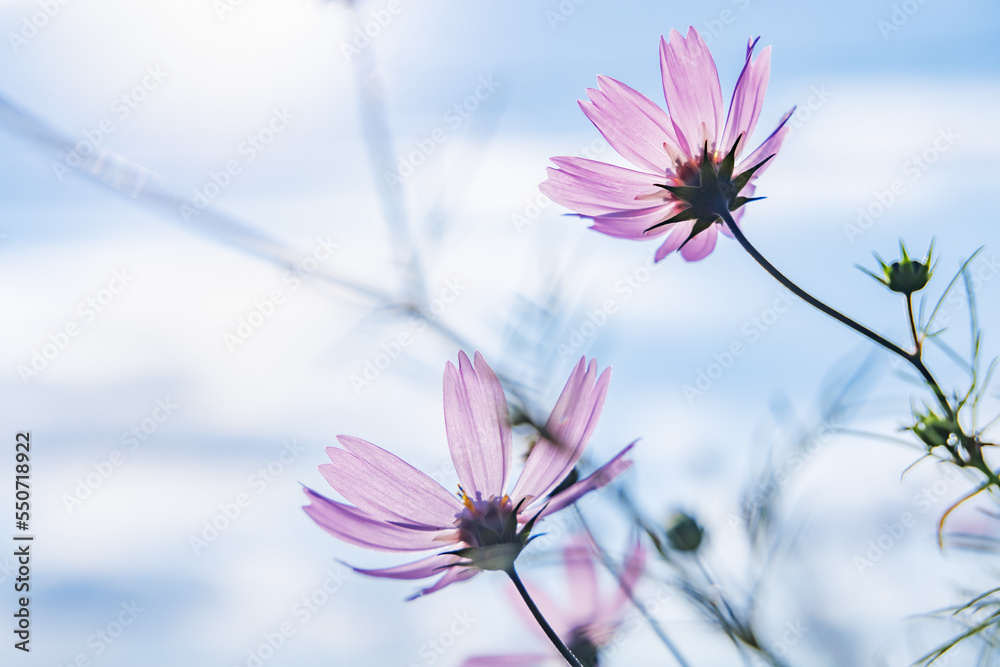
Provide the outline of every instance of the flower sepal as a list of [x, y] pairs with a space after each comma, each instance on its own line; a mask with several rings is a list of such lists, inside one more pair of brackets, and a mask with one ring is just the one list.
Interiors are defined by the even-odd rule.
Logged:
[[932, 276], [933, 269], [931, 265], [933, 248], [932, 243], [924, 260], [920, 261], [912, 260], [901, 240], [900, 244], [901, 258], [897, 261], [887, 265], [876, 253], [875, 258], [879, 263], [882, 270], [883, 276], [879, 276], [863, 267], [859, 268], [892, 291], [909, 296], [925, 287]]
[[516, 559], [533, 538], [531, 530], [544, 508], [529, 519], [520, 530], [517, 529], [519, 512], [524, 502], [523, 498], [509, 513], [504, 522], [503, 529], [499, 532], [482, 523], [474, 522], [478, 533], [478, 546], [472, 546], [444, 553], [458, 556], [466, 560], [451, 565], [491, 571], [507, 571], [511, 569]]
[[687, 208], [669, 218], [646, 229], [646, 233], [666, 225], [689, 220], [697, 221], [681, 246], [722, 219], [726, 214], [764, 197], [747, 197], [739, 195], [760, 168], [764, 166], [774, 155], [768, 157], [734, 177], [733, 172], [735, 164], [736, 150], [742, 135], [718, 165], [710, 156], [707, 142], [705, 143], [698, 173], [692, 174], [691, 181], [681, 185], [655, 184], [669, 192], [679, 201], [687, 204]]
[[955, 447], [958, 443], [962, 432], [958, 425], [952, 420], [940, 417], [932, 410], [928, 410], [926, 414], [915, 413], [916, 420], [914, 424], [906, 429], [913, 432], [927, 447], [929, 452], [936, 447], [943, 446], [950, 449]]

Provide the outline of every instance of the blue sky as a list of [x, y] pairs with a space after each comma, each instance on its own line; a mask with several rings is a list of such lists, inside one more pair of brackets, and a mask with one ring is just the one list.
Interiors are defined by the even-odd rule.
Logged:
[[[0, 376], [2, 438], [30, 428], [36, 445], [33, 502], [37, 545], [34, 650], [16, 665], [71, 665], [81, 655], [95, 665], [237, 665], [286, 622], [294, 629], [266, 665], [457, 665], [468, 654], [539, 645], [511, 612], [499, 577], [484, 577], [411, 604], [401, 601], [413, 590], [408, 584], [348, 577], [338, 559], [369, 566], [401, 562], [338, 543], [313, 525], [300, 510], [302, 484], [323, 488], [317, 469], [337, 434], [355, 434], [398, 453], [451, 487], [441, 410], [441, 372], [455, 344], [317, 276], [321, 271], [400, 295], [412, 282], [398, 268], [394, 247], [417, 247], [423, 260], [426, 302], [454, 294], [439, 320], [521, 380], [545, 411], [580, 355], [615, 367], [608, 405], [592, 442], [594, 460], [606, 458], [641, 437], [628, 483], [651, 516], [683, 506], [698, 513], [712, 535], [707, 559], [731, 590], [746, 593], [756, 564], [729, 520], [774, 443], [774, 413], [792, 412], [812, 424], [821, 392], [843, 370], [867, 362], [873, 369], [850, 426], [892, 435], [909, 416], [911, 387], [852, 333], [797, 302], [770, 323], [779, 287], [734, 244], [723, 242], [706, 261], [686, 265], [678, 256], [645, 273], [654, 246], [601, 237], [538, 194], [550, 156], [584, 152], [621, 164], [576, 105], [598, 73], [615, 77], [661, 102], [657, 42], [670, 29], [694, 25], [710, 40], [725, 96], [736, 81], [748, 37], [773, 46], [771, 81], [756, 140], [798, 104], [793, 131], [758, 191], [769, 198], [751, 205], [746, 232], [772, 261], [803, 286], [901, 341], [907, 334], [900, 304], [855, 268], [873, 267], [872, 250], [891, 258], [901, 237], [918, 250], [935, 238], [941, 277], [953, 272], [979, 246], [985, 246], [975, 269], [987, 356], [996, 355], [998, 234], [988, 202], [1000, 175], [1000, 8], [994, 2], [610, 3], [587, 0], [512, 6], [438, 1], [359, 2], [357, 20], [385, 24], [355, 55], [350, 12], [340, 2], [0, 3], [0, 294], [7, 319]], [[779, 508], [802, 550], [769, 577], [759, 600], [765, 641], [778, 641], [790, 621], [815, 627], [795, 649], [796, 664], [907, 664], [949, 630], [908, 617], [961, 599], [960, 587], [989, 588], [980, 560], [934, 546], [934, 522], [971, 484], [929, 464], [899, 480], [916, 455], [895, 444], [837, 436], [797, 471]], [[98, 138], [101, 145], [147, 169], [100, 167], [105, 178], [125, 175], [142, 179], [145, 194], [165, 183], [182, 198], [211, 194], [211, 209], [244, 224], [237, 235], [206, 211], [186, 220], [175, 202], [131, 196], [137, 185], [116, 180], [119, 192], [66, 167], [73, 158], [46, 138]], [[421, 163], [405, 179], [388, 222], [375, 185], [386, 170], [372, 164], [364, 142], [355, 62], [362, 62], [364, 90], [382, 95], [390, 134], [383, 145], [396, 165], [422, 149]], [[658, 613], [695, 665], [733, 664], [736, 655], [675, 596]], [[514, 314], [557, 293], [567, 305], [553, 319], [534, 358], [510, 344]], [[917, 522], [873, 569], [859, 573], [854, 559], [907, 511]], [[666, 655], [647, 630], [629, 637], [611, 664], [643, 664]], [[628, 533], [619, 512], [596, 501], [592, 513], [608, 546], [621, 551]], [[25, 381], [17, 368], [75, 324], [80, 330], [38, 374]], [[413, 341], [368, 386], [351, 379], [407, 333]], [[689, 401], [684, 385], [693, 386], [737, 342], [746, 348], [706, 390]], [[239, 514], [204, 550], [191, 538], [247, 498]], [[96, 634], [138, 606], [134, 621], [106, 645]], [[299, 280], [246, 249], [262, 247], [297, 266]], [[950, 387], [964, 375], [937, 351], [929, 359]], [[456, 618], [475, 617], [453, 646], [437, 651]], [[617, 311], [592, 333], [579, 334], [610, 299]], [[264, 313], [245, 343], [230, 343], [242, 320]], [[954, 307], [954, 346], [967, 349], [961, 304]], [[864, 229], [858, 212], [891, 201]], [[945, 485], [925, 512], [914, 496]], [[2, 609], [13, 608], [9, 577], [0, 585]], [[36, 34], [23, 23], [50, 7]], [[136, 446], [122, 437], [134, 428], [147, 437]], [[0, 475], [12, 475], [12, 457], [0, 459]], [[325, 600], [306, 616], [302, 598]], [[177, 405], [161, 422], [158, 401]], [[543, 565], [524, 575], [547, 578]]]

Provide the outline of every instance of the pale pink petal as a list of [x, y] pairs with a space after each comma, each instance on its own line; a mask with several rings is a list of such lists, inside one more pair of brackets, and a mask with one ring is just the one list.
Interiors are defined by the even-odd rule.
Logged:
[[[538, 515], [539, 519], [558, 511], [574, 503], [588, 493], [606, 485], [632, 465], [632, 461], [624, 459], [625, 455], [631, 450], [635, 443], [633, 442], [607, 463], [589, 476], [549, 499], [544, 508]], [[531, 516], [531, 512], [524, 512], [525, 519]]]
[[620, 577], [620, 584], [613, 599], [608, 603], [602, 606], [599, 622], [609, 626], [617, 626], [622, 622], [625, 609], [630, 602], [635, 587], [638, 583], [645, 569], [646, 552], [640, 541], [636, 540], [635, 544], [626, 561]]
[[347, 500], [376, 519], [444, 528], [453, 525], [456, 515], [463, 510], [462, 504], [436, 481], [392, 454], [364, 440], [347, 436], [337, 436], [346, 449], [326, 448], [332, 463], [319, 466], [320, 474]]
[[544, 436], [539, 439], [530, 454], [511, 496], [516, 501], [522, 498], [538, 498], [545, 495], [566, 477], [581, 455], [596, 425], [604, 403], [610, 378], [610, 369], [606, 369], [598, 379], [596, 360], [591, 360], [589, 366], [585, 365], [585, 358], [581, 358], [567, 382], [544, 428]]
[[[665, 99], [671, 117], [690, 148], [700, 152], [706, 140], [712, 150], [720, 134], [723, 114], [721, 89], [715, 62], [701, 37], [694, 28], [690, 26], [686, 40], [675, 29], [670, 32], [669, 41], [661, 38], [660, 46], [661, 70]], [[698, 157], [693, 153], [688, 153], [691, 158]]]
[[461, 664], [461, 667], [536, 667], [547, 664], [552, 664], [553, 656], [548, 654], [510, 654], [512, 655], [484, 656], [479, 656], [468, 658]]
[[697, 261], [702, 259], [712, 252], [716, 244], [718, 233], [718, 225], [714, 223], [713, 224], [690, 240], [680, 251], [681, 256], [687, 261]]
[[[794, 107], [781, 118], [778, 125], [768, 138], [757, 149], [738, 164], [734, 173], [738, 174], [758, 164], [770, 156], [777, 154], [781, 147], [783, 141], [790, 129], [787, 122], [795, 111]], [[768, 169], [775, 160], [770, 160], [754, 173], [751, 183]], [[747, 192], [745, 187], [741, 194]]]
[[363, 569], [351, 566], [353, 570], [361, 574], [374, 577], [398, 579], [419, 579], [442, 574], [445, 568], [459, 561], [457, 556], [446, 554], [436, 554], [417, 561], [397, 566], [380, 569]]
[[503, 494], [511, 462], [512, 451], [510, 415], [503, 390], [495, 374], [477, 351], [474, 366], [464, 352], [460, 352], [458, 370], [450, 361], [446, 366], [444, 377], [444, 411], [447, 437], [453, 461], [460, 480], [468, 494], [475, 499], [479, 494], [484, 500]]
[[578, 539], [569, 544], [564, 550], [564, 560], [566, 565], [570, 594], [570, 608], [581, 622], [587, 622], [601, 606], [598, 597], [598, 585], [592, 548], [588, 541], [584, 539]]
[[[569, 634], [573, 627], [572, 623], [564, 608], [556, 603], [546, 591], [526, 581], [524, 585], [537, 606], [558, 636], [563, 637]], [[511, 604], [521, 620], [523, 625], [536, 633], [539, 638], [549, 641], [514, 586], [506, 587], [506, 592]]]
[[669, 226], [660, 227], [647, 233], [647, 229], [672, 217], [684, 206], [674, 201], [670, 202], [664, 205], [648, 208], [618, 212], [593, 217], [593, 223], [591, 229], [612, 237], [634, 240], [649, 240], [670, 231]]
[[454, 567], [447, 570], [445, 574], [433, 585], [421, 590], [407, 598], [407, 600], [412, 600], [438, 591], [452, 584], [471, 579], [481, 572], [480, 570], [466, 567]]
[[694, 227], [695, 220], [687, 220], [670, 225], [670, 234], [661, 246], [657, 250], [654, 256], [655, 262], [659, 262], [671, 253], [677, 250], [689, 236]]
[[677, 141], [671, 120], [666, 112], [645, 96], [617, 80], [603, 76], [598, 76], [599, 89], [587, 89], [589, 101], [580, 101], [581, 108], [614, 149], [633, 164], [642, 169], [661, 174], [669, 170], [673, 164], [665, 144], [676, 150]]
[[735, 155], [738, 157], [748, 143], [756, 125], [763, 103], [769, 79], [771, 46], [765, 47], [755, 61], [751, 60], [753, 49], [758, 40], [751, 40], [747, 49], [746, 61], [735, 88], [728, 115], [722, 141], [719, 147], [720, 154], [727, 154], [739, 137], [740, 142]]
[[311, 503], [302, 509], [322, 528], [336, 537], [351, 544], [386, 551], [419, 551], [440, 548], [458, 540], [456, 531], [438, 531], [416, 530], [380, 521], [354, 507], [328, 499], [306, 487], [305, 492], [310, 499]]
[[627, 209], [638, 209], [647, 208], [671, 199], [669, 193], [653, 184], [667, 182], [666, 178], [580, 158], [551, 158], [560, 167], [547, 169], [549, 178], [539, 186], [541, 191], [552, 200], [585, 216], [595, 216]]

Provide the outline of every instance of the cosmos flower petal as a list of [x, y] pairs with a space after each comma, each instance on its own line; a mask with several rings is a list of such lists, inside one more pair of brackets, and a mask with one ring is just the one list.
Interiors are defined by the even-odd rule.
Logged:
[[455, 468], [466, 492], [475, 499], [477, 492], [485, 499], [503, 494], [512, 459], [511, 427], [509, 412], [503, 390], [494, 372], [477, 351], [474, 366], [464, 352], [460, 352], [458, 369], [449, 361], [444, 372], [444, 409], [447, 438]]
[[423, 589], [408, 598], [409, 601], [438, 591], [454, 583], [468, 580], [479, 574], [480, 570], [472, 568], [458, 567], [453, 567], [448, 569], [445, 573], [436, 583], [429, 587]]
[[[744, 196], [771, 163], [760, 164], [778, 151], [787, 132], [787, 114], [772, 135], [734, 170], [737, 175], [760, 165], [739, 194], [732, 191], [733, 175], [727, 167], [721, 182], [699, 183], [703, 166], [718, 171], [731, 148], [737, 158], [744, 152], [758, 122], [769, 81], [771, 50], [768, 46], [754, 59], [754, 50], [760, 38], [749, 40], [744, 64], [725, 115], [716, 64], [700, 34], [692, 26], [685, 37], [675, 30], [660, 40], [660, 61], [667, 115], [647, 98], [614, 79], [599, 76], [599, 89], [587, 91], [591, 99], [580, 103], [584, 111], [621, 155], [637, 166], [640, 172], [631, 172], [628, 184], [610, 182], [606, 175], [561, 167], [549, 170], [549, 179], [540, 187], [550, 198], [593, 222], [591, 229], [616, 238], [639, 240], [667, 235], [654, 256], [658, 262], [677, 250], [690, 262], [703, 258], [713, 251], [719, 231], [731, 236], [727, 229], [717, 229], [688, 242], [694, 223], [673, 223], [646, 230], [685, 214], [704, 222], [713, 221], [722, 209], [715, 209], [721, 197], [732, 207], [737, 207], [737, 194]], [[643, 192], [642, 186], [684, 187], [687, 191]], [[706, 142], [710, 151], [707, 165], [701, 165]], [[732, 213], [736, 221], [743, 215], [743, 206]], [[643, 171], [651, 180], [643, 181]], [[653, 145], [662, 138], [661, 147]]]
[[[786, 124], [796, 109], [792, 108], [782, 117], [774, 131], [769, 136], [757, 149], [738, 164], [735, 173], [740, 173], [758, 164], [767, 158], [778, 153], [784, 140], [791, 128]], [[770, 160], [755, 172], [750, 182], [752, 183], [769, 168], [774, 160]], [[746, 187], [740, 192], [745, 195]]]
[[657, 250], [654, 257], [655, 262], [659, 262], [668, 255], [681, 247], [690, 235], [696, 221], [692, 220], [678, 222], [673, 225], [669, 236]]
[[395, 525], [375, 519], [363, 511], [351, 506], [331, 500], [307, 488], [305, 492], [310, 499], [310, 504], [304, 507], [305, 512], [322, 528], [339, 539], [354, 545], [385, 551], [420, 551], [438, 548], [455, 539], [448, 539], [454, 531], [439, 531], [415, 530]]
[[713, 224], [706, 229], [698, 234], [687, 243], [680, 251], [682, 257], [687, 261], [697, 261], [702, 259], [712, 252], [715, 247], [718, 235], [718, 224]]
[[467, 658], [461, 665], [461, 667], [538, 667], [552, 663], [553, 657], [551, 654], [539, 654], [520, 654], [489, 656], [479, 656]]
[[[541, 184], [540, 189], [547, 197], [560, 204], [588, 216], [598, 216], [623, 210], [644, 209], [663, 204], [670, 199], [666, 191], [651, 184], [656, 180], [664, 181], [649, 174], [643, 174], [620, 168], [621, 172], [615, 173], [611, 170], [588, 169], [586, 165], [568, 163], [561, 169], [548, 168], [548, 180]], [[634, 174], [638, 177], [629, 182], [622, 178], [622, 172], [629, 175]]]
[[[523, 583], [541, 612], [555, 632], [561, 637], [567, 636], [571, 631], [573, 626], [563, 607], [557, 604], [545, 589], [539, 588], [529, 581]], [[511, 605], [525, 626], [537, 634], [539, 638], [548, 641], [531, 612], [515, 588], [506, 588], [506, 594]]]
[[566, 565], [570, 594], [570, 609], [575, 610], [579, 616], [582, 622], [587, 622], [600, 607], [597, 578], [591, 544], [585, 539], [576, 539], [564, 549], [564, 560]]
[[544, 427], [544, 434], [533, 447], [511, 496], [516, 499], [527, 497], [538, 498], [545, 495], [565, 478], [580, 457], [596, 425], [604, 404], [610, 379], [610, 369], [606, 369], [598, 379], [596, 361], [592, 360], [586, 365], [586, 359], [582, 357], [571, 374]]
[[752, 39], [748, 44], [746, 61], [735, 88], [720, 146], [720, 152], [724, 154], [729, 152], [739, 137], [740, 144], [736, 152], [737, 159], [747, 144], [755, 128], [763, 103], [769, 79], [771, 46], [765, 47], [756, 59], [752, 59], [753, 48], [758, 40]]
[[[686, 39], [676, 30], [671, 31], [668, 41], [661, 37], [660, 48], [661, 70], [665, 100], [672, 120], [690, 148], [700, 150], [706, 140], [711, 150], [715, 147], [722, 125], [722, 94], [715, 62], [703, 40], [696, 30], [690, 27]], [[698, 156], [688, 154], [693, 158]]]
[[602, 606], [599, 622], [606, 625], [617, 625], [622, 623], [624, 611], [631, 599], [631, 595], [644, 572], [646, 559], [646, 552], [638, 538], [633, 548], [628, 555], [620, 579], [620, 585], [614, 598], [610, 603]]
[[456, 515], [463, 510], [462, 504], [436, 481], [389, 452], [367, 441], [349, 436], [337, 436], [344, 449], [326, 448], [332, 463], [321, 465], [319, 469], [324, 478], [346, 499], [376, 519], [387, 521], [396, 521], [439, 527], [453, 525]]
[[580, 101], [581, 108], [614, 149], [628, 161], [642, 169], [661, 174], [665, 173], [671, 168], [671, 161], [664, 145], [676, 146], [677, 142], [673, 125], [667, 113], [648, 98], [624, 84], [610, 77], [598, 76], [599, 89], [587, 89], [589, 101]]
[[676, 202], [671, 202], [665, 205], [641, 209], [611, 213], [593, 217], [593, 224], [590, 228], [612, 237], [636, 240], [646, 240], [663, 234], [670, 230], [667, 226], [660, 227], [647, 233], [647, 229], [670, 218], [678, 212], [684, 206]]
[[633, 442], [607, 463], [589, 476], [549, 499], [544, 508], [538, 515], [539, 520], [574, 503], [589, 492], [600, 488], [608, 484], [632, 465], [632, 461], [624, 458], [627, 453], [631, 450], [635, 443]]
[[661, 175], [640, 172], [583, 158], [557, 157], [551, 159], [559, 168], [547, 170], [549, 179], [540, 186], [541, 191], [552, 200], [586, 215], [598, 215], [623, 209], [633, 209], [646, 208], [669, 199], [669, 193], [654, 184], [668, 180]]
[[442, 574], [445, 568], [459, 561], [457, 556], [446, 554], [436, 554], [417, 561], [397, 566], [380, 569], [362, 569], [351, 566], [354, 571], [368, 576], [397, 579], [420, 579]]

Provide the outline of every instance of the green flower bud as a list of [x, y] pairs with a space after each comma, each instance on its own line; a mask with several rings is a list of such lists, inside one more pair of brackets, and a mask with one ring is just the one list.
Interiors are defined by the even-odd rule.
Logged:
[[926, 414], [915, 413], [916, 421], [909, 429], [931, 450], [935, 447], [947, 445], [953, 447], [958, 444], [961, 431], [957, 424], [950, 420], [941, 418], [930, 409]]
[[704, 530], [694, 518], [682, 512], [677, 512], [668, 519], [666, 534], [669, 544], [674, 550], [684, 552], [692, 552], [698, 549], [703, 539]]
[[917, 261], [910, 258], [904, 245], [901, 240], [900, 245], [901, 259], [888, 265], [876, 254], [875, 256], [881, 267], [883, 276], [879, 276], [861, 267], [864, 271], [894, 292], [909, 295], [924, 288], [928, 283], [932, 275], [933, 270], [931, 263], [933, 248], [933, 243], [928, 251], [927, 256], [923, 261]]

